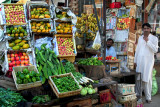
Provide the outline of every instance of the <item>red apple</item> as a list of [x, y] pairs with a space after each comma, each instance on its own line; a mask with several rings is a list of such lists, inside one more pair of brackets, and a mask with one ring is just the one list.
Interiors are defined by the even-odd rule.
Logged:
[[11, 63], [9, 63], [9, 67], [13, 67], [13, 64]]
[[18, 61], [19, 61], [19, 57], [16, 57], [15, 60]]
[[19, 65], [22, 63], [20, 61], [16, 61], [16, 64]]

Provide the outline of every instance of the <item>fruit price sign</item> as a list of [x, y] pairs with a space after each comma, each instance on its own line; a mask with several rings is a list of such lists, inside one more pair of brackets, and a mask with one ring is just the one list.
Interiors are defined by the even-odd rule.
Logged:
[[117, 23], [117, 30], [121, 30], [128, 29], [130, 24], [130, 19], [132, 18], [118, 18]]
[[23, 4], [15, 4], [11, 3], [13, 4], [4, 4], [5, 17], [6, 21], [6, 25], [19, 25], [26, 24], [26, 20], [24, 11], [24, 7]]

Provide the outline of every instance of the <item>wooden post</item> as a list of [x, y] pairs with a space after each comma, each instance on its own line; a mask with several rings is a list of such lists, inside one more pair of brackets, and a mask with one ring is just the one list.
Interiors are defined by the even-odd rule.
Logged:
[[[145, 12], [144, 15], [144, 23], [147, 23], [148, 21], [148, 13]], [[146, 8], [149, 3], [149, 0], [144, 0], [144, 10]]]

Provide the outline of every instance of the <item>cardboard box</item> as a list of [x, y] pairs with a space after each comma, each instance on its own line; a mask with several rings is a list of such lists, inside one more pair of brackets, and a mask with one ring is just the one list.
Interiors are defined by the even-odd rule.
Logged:
[[83, 10], [84, 13], [89, 14], [93, 14], [93, 9], [94, 11], [93, 5], [84, 5]]

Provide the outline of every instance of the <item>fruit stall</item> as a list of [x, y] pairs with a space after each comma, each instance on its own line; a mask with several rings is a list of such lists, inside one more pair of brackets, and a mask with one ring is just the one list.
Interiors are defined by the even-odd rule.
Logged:
[[[109, 38], [113, 37], [117, 54], [117, 57], [105, 56], [105, 63], [102, 57], [103, 53], [103, 44], [104, 39], [99, 31], [99, 27], [97, 21], [101, 22], [103, 17], [97, 17], [97, 13], [88, 12], [92, 14], [84, 13], [77, 17], [68, 7], [61, 7], [41, 1], [42, 2], [32, 2], [32, 1], [25, 4], [13, 3], [1, 5], [1, 11], [2, 15], [1, 22], [1, 26], [3, 37], [0, 43], [3, 47], [0, 47], [0, 64], [2, 67], [2, 71], [0, 71], [3, 75], [0, 75], [0, 98], [7, 96], [5, 99], [0, 99], [3, 106], [38, 106], [38, 107], [45, 106], [64, 106], [68, 107], [79, 106], [96, 107], [109, 106], [107, 107], [126, 105], [125, 107], [130, 107], [129, 104], [133, 106], [137, 104], [136, 96], [134, 90], [136, 84], [121, 84], [113, 77], [129, 75], [135, 75], [133, 68], [133, 59], [134, 53], [133, 42], [135, 42], [133, 26], [131, 23], [135, 23], [135, 19], [131, 16], [130, 9], [123, 10], [119, 9], [116, 15], [111, 12], [113, 16], [107, 16], [106, 32], [112, 32], [112, 35], [105, 35]], [[118, 69], [113, 70], [114, 66]], [[106, 73], [106, 69], [110, 71]], [[121, 37], [124, 33], [125, 35]], [[109, 65], [109, 67], [105, 65]]]

